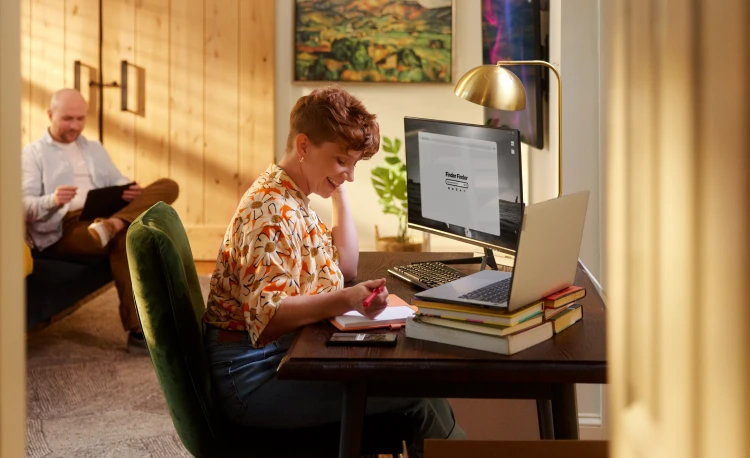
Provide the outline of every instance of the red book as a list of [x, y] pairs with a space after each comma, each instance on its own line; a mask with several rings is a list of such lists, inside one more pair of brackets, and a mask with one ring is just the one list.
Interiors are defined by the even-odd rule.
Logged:
[[569, 304], [581, 298], [585, 297], [586, 293], [586, 289], [578, 286], [572, 286], [552, 294], [544, 298], [544, 307], [547, 309], [556, 309]]

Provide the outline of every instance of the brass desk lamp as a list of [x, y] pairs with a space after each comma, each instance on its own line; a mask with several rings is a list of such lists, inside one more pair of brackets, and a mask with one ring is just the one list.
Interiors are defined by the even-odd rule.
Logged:
[[509, 111], [518, 111], [526, 108], [526, 94], [524, 86], [518, 77], [512, 72], [502, 67], [517, 65], [540, 65], [551, 69], [557, 77], [558, 91], [558, 196], [562, 196], [562, 90], [560, 76], [556, 68], [546, 61], [535, 60], [527, 61], [498, 61], [496, 65], [483, 65], [472, 69], [462, 76], [453, 91], [456, 95], [470, 102], [486, 107]]

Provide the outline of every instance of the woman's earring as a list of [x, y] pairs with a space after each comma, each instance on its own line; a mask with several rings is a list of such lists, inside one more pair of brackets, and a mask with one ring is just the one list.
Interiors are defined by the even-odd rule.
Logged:
[[299, 163], [304, 162], [304, 157], [300, 156], [299, 157], [299, 162], [301, 162]]

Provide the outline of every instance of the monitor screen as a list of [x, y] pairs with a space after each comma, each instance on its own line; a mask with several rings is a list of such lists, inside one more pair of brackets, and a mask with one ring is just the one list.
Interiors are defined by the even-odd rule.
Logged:
[[451, 122], [405, 117], [405, 140], [407, 175], [408, 227], [449, 237], [484, 247], [510, 252], [516, 251], [523, 211], [520, 142], [519, 130], [496, 128]]

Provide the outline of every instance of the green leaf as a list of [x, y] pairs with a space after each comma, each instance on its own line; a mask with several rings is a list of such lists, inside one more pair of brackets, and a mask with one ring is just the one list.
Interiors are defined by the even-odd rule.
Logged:
[[384, 164], [371, 170], [371, 182], [378, 197], [378, 201], [384, 213], [397, 216], [399, 224], [399, 236], [406, 232], [406, 228], [408, 207], [407, 206], [406, 176], [407, 166], [398, 154], [403, 144], [400, 139], [383, 136], [381, 145], [385, 155]]
[[391, 170], [385, 167], [377, 167], [373, 169], [372, 170], [372, 175], [378, 178], [385, 182], [389, 181], [390, 179]]
[[377, 195], [381, 198], [386, 200], [387, 202], [391, 202], [393, 198], [392, 193], [390, 187], [386, 186], [381, 182], [379, 182], [374, 179], [372, 179], [373, 186], [375, 190]]
[[376, 194], [384, 201], [380, 203], [382, 204], [380, 205], [386, 205], [386, 203], [392, 201], [393, 197], [390, 193], [381, 189], [376, 189]]
[[386, 187], [388, 186], [385, 180], [384, 181], [382, 177], [376, 176], [371, 177], [371, 179], [374, 186], [379, 187]]
[[399, 152], [401, 143], [400, 139], [395, 138], [395, 142], [391, 139], [387, 137], [383, 137], [383, 151], [388, 154], [391, 154], [395, 155]]
[[392, 193], [395, 198], [399, 200], [406, 200], [407, 196], [406, 192], [407, 190], [406, 182], [402, 177], [396, 180], [392, 189]]

